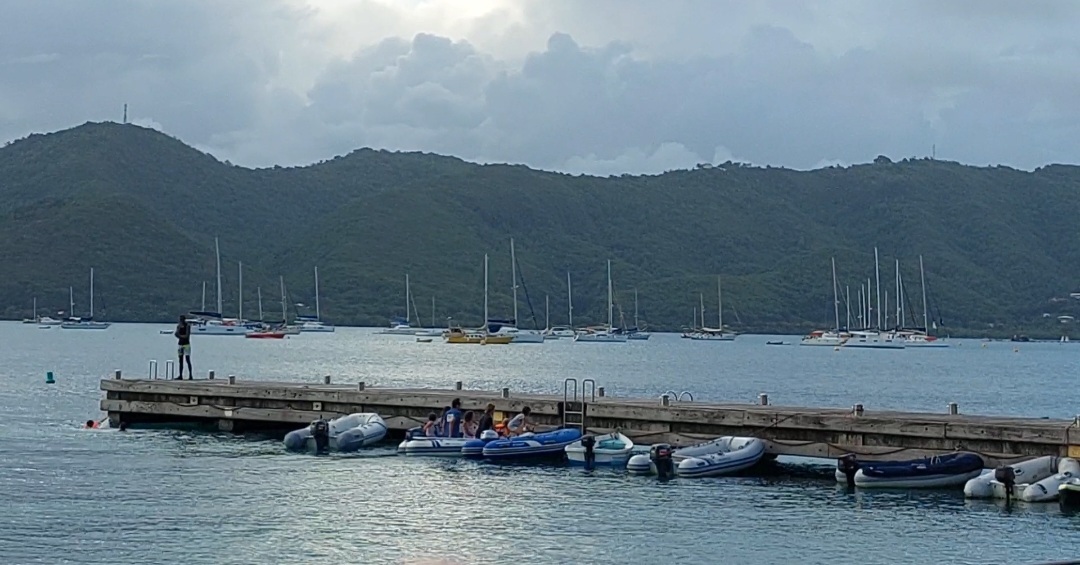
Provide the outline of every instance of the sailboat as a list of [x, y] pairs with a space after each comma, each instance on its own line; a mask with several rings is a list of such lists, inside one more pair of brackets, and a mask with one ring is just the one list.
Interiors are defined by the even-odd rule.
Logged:
[[52, 326], [60, 325], [62, 321], [46, 316], [38, 316], [36, 296], [33, 300], [33, 317], [29, 319], [24, 319], [22, 323], [29, 324], [38, 324], [40, 328], [47, 329]]
[[567, 276], [568, 315], [568, 326], [548, 326], [544, 333], [546, 339], [574, 338], [577, 334], [573, 328], [573, 307], [571, 277], [569, 270]]
[[718, 328], [709, 328], [704, 325], [704, 312], [703, 295], [701, 298], [701, 311], [702, 327], [691, 333], [688, 337], [693, 340], [706, 341], [734, 341], [737, 335], [735, 332], [725, 330], [723, 323], [723, 317], [721, 281], [719, 276], [717, 277], [718, 287]]
[[[869, 322], [866, 329], [850, 331], [851, 337], [843, 343], [843, 347], [848, 348], [881, 349], [905, 349], [904, 341], [896, 338], [895, 333], [884, 330], [883, 326], [879, 259], [878, 250], [875, 246], [874, 252], [875, 258], [875, 288], [877, 299], [877, 323], [876, 328], [869, 328]], [[869, 304], [869, 291], [867, 303]]]
[[[71, 317], [64, 321], [60, 325], [62, 329], [80, 329], [101, 330], [108, 329], [111, 324], [107, 322], [99, 322], [93, 320], [94, 308], [94, 269], [91, 267], [90, 272], [89, 316], [87, 318]], [[73, 291], [69, 288], [69, 298], [71, 311], [74, 311], [73, 300]]]
[[544, 343], [544, 334], [538, 331], [530, 330], [523, 330], [517, 327], [518, 315], [518, 285], [516, 255], [513, 238], [510, 238], [510, 247], [512, 274], [513, 318], [509, 320], [500, 320], [486, 319], [489, 335], [496, 336], [510, 336], [512, 339], [511, 343]]
[[411, 310], [411, 295], [409, 277], [408, 273], [405, 274], [405, 288], [406, 292], [405, 299], [406, 306], [404, 318], [395, 317], [390, 320], [390, 327], [384, 329], [376, 333], [390, 335], [407, 335], [411, 336], [415, 335], [418, 330], [410, 324], [409, 318], [409, 314]]
[[490, 335], [486, 321], [489, 317], [488, 296], [489, 279], [488, 274], [488, 257], [485, 253], [484, 260], [484, 316], [485, 324], [481, 329], [473, 330], [466, 330], [460, 327], [450, 328], [444, 336], [447, 343], [456, 344], [509, 344], [514, 337], [506, 335], [499, 336]]
[[628, 340], [626, 334], [613, 332], [613, 291], [611, 275], [611, 263], [608, 259], [607, 264], [608, 298], [607, 296], [608, 308], [608, 321], [606, 329], [580, 333], [575, 336], [575, 342], [581, 342], [618, 343], [624, 343]]
[[[436, 312], [435, 297], [432, 295], [431, 302], [431, 328], [419, 329], [415, 330], [414, 335], [420, 338], [429, 338], [442, 336], [445, 331], [444, 329], [436, 327]], [[413, 300], [413, 309], [419, 324], [420, 316]]]
[[827, 346], [834, 347], [841, 346], [848, 339], [849, 335], [840, 332], [839, 315], [839, 304], [837, 284], [835, 258], [832, 258], [832, 273], [833, 295], [835, 324], [834, 329], [829, 331], [816, 330], [807, 335], [800, 341], [800, 345], [805, 346]]
[[216, 290], [217, 294], [216, 311], [198, 311], [189, 313], [192, 318], [190, 325], [192, 335], [243, 336], [251, 329], [241, 323], [240, 319], [224, 319], [222, 313], [222, 282], [220, 248], [218, 238], [215, 239], [216, 273]]
[[[928, 317], [928, 309], [925, 277], [922, 254], [919, 259], [923, 309], [923, 322], [924, 326], [921, 331], [904, 332], [904, 343], [906, 347], [929, 348], [941, 348], [950, 347], [947, 342], [929, 334], [931, 323]], [[1068, 341], [1067, 336], [1063, 336], [1062, 341]]]
[[636, 288], [634, 290], [634, 327], [626, 330], [625, 332], [630, 340], [648, 340], [652, 335], [648, 332], [640, 330], [638, 299], [638, 292]]
[[316, 315], [314, 317], [306, 316], [297, 316], [296, 320], [300, 327], [300, 331], [304, 333], [331, 333], [335, 331], [335, 326], [321, 322], [321, 316], [318, 277], [318, 269], [316, 265], [314, 269]]

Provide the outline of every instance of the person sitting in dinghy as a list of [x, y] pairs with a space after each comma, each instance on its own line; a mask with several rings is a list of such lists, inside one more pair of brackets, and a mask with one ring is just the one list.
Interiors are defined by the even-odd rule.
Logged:
[[461, 400], [456, 397], [449, 408], [444, 415], [445, 420], [444, 427], [445, 437], [461, 437], [462, 410], [460, 410]]
[[507, 424], [507, 429], [510, 436], [514, 436], [533, 431], [533, 425], [529, 422], [528, 417], [531, 412], [531, 408], [525, 405], [520, 413], [510, 420]]
[[433, 412], [428, 414], [428, 418], [422, 428], [424, 436], [429, 437], [433, 437], [437, 435], [437, 415]]
[[464, 437], [471, 438], [476, 437], [478, 427], [479, 427], [478, 423], [474, 420], [474, 413], [471, 411], [466, 411], [463, 417], [462, 426], [462, 434]]

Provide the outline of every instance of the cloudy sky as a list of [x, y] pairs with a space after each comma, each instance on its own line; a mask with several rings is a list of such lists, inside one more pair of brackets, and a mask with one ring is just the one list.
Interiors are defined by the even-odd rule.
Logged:
[[0, 0], [0, 140], [69, 127], [86, 121], [119, 120], [126, 101], [131, 121], [161, 129], [221, 158], [249, 166], [306, 164], [365, 146], [452, 154], [473, 161], [522, 163], [546, 169], [593, 173], [653, 172], [730, 159], [800, 168], [867, 161], [882, 153], [894, 158], [928, 155], [935, 144], [939, 158], [1031, 168], [1051, 162], [1080, 162], [1080, 2], [907, 0], [903, 2], [759, 0], [751, 3], [720, 0], [175, 0]]

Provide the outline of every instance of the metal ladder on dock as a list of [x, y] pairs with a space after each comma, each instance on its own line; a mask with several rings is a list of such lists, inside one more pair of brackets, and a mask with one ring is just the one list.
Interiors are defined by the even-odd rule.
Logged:
[[[580, 397], [579, 392], [578, 380], [574, 378], [565, 378], [564, 383], [564, 399], [562, 403], [562, 428], [578, 428], [584, 435], [587, 427], [587, 406], [589, 402], [595, 402], [596, 396], [596, 387], [594, 379], [585, 379], [581, 380]], [[586, 395], [590, 399], [586, 403]]]

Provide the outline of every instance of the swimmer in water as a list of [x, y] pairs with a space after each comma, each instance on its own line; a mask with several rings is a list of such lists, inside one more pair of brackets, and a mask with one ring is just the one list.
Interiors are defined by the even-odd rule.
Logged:
[[108, 418], [107, 416], [97, 421], [91, 420], [87, 420], [84, 425], [84, 429], [96, 429], [100, 427], [100, 425]]

